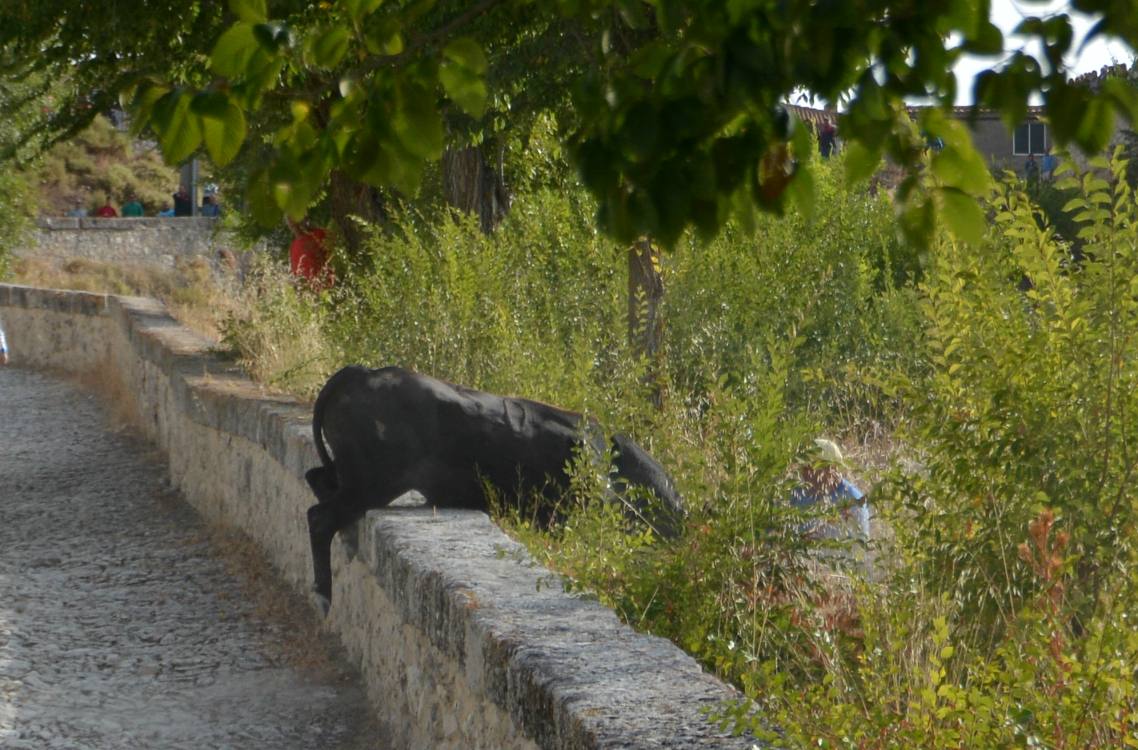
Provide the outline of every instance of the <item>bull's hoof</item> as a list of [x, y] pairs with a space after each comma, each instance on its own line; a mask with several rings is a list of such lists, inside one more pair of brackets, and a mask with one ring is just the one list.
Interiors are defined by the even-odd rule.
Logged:
[[314, 588], [311, 592], [311, 598], [314, 605], [319, 611], [322, 617], [327, 617], [331, 603], [329, 598]]

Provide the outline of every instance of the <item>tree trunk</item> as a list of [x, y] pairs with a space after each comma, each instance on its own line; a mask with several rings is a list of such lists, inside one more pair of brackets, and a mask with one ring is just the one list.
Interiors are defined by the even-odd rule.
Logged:
[[510, 198], [502, 178], [499, 157], [499, 169], [494, 169], [488, 164], [481, 148], [469, 147], [457, 150], [450, 149], [445, 152], [442, 161], [443, 190], [444, 198], [448, 204], [468, 213], [477, 214], [482, 232], [489, 234], [500, 222], [509, 208]]
[[628, 251], [628, 332], [630, 345], [634, 354], [644, 356], [648, 361], [647, 381], [653, 392], [653, 399], [657, 406], [662, 405], [663, 395], [659, 374], [661, 364], [664, 324], [661, 307], [664, 295], [664, 285], [660, 267], [659, 250], [647, 237], [633, 244]]
[[380, 225], [386, 221], [387, 215], [380, 190], [354, 180], [337, 170], [331, 174], [328, 190], [328, 198], [331, 216], [337, 227], [349, 260], [355, 261], [361, 255], [366, 234], [354, 217], [358, 217], [371, 224]]

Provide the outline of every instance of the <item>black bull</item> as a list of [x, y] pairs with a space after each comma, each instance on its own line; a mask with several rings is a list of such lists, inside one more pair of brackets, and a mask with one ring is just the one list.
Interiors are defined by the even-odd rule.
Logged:
[[334, 374], [321, 390], [314, 407], [313, 424], [315, 444], [323, 465], [309, 470], [305, 476], [319, 502], [307, 511], [317, 592], [327, 604], [331, 598], [330, 546], [334, 535], [372, 509], [384, 507], [406, 492], [417, 489], [433, 506], [488, 511], [487, 486], [502, 496], [515, 497], [522, 503], [539, 497], [538, 506], [531, 509], [538, 522], [547, 523], [554, 517], [554, 507], [570, 484], [566, 470], [579, 446], [596, 458], [611, 450], [615, 493], [624, 496], [630, 485], [643, 487], [655, 496], [657, 503], [624, 498], [629, 515], [641, 517], [663, 536], [676, 536], [683, 511], [681, 499], [661, 465], [625, 435], [615, 435], [607, 445], [596, 423], [576, 413], [535, 401], [498, 396], [454, 385], [396, 367], [373, 370], [351, 365]]

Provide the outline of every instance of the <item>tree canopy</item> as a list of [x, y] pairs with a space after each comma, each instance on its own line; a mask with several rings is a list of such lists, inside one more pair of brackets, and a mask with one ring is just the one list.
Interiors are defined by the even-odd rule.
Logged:
[[[1136, 121], [1138, 94], [1121, 78], [1094, 90], [1070, 82], [1063, 61], [1075, 39], [1069, 15], [1025, 18], [1017, 31], [1042, 43], [1039, 57], [1020, 50], [973, 82], [956, 81], [952, 65], [963, 53], [1000, 54], [1006, 41], [991, 20], [990, 0], [515, 0], [339, 0], [311, 3], [294, 0], [202, 0], [187, 2], [14, 0], [0, 9], [3, 78], [13, 80], [36, 70], [67, 82], [57, 114], [28, 133], [65, 132], [119, 95], [128, 103], [137, 127], [153, 129], [168, 160], [175, 164], [202, 150], [221, 167], [251, 145], [268, 154], [249, 178], [248, 205], [263, 223], [304, 215], [334, 170], [367, 184], [414, 193], [427, 164], [439, 158], [446, 145], [506, 129], [547, 108], [561, 110], [567, 144], [585, 185], [598, 198], [600, 225], [621, 241], [649, 235], [670, 244], [689, 226], [713, 235], [729, 216], [782, 208], [788, 199], [812, 205], [808, 130], [787, 113], [784, 103], [799, 93], [843, 104], [839, 128], [849, 147], [850, 177], [868, 176], [884, 157], [909, 168], [918, 164], [930, 135], [946, 144], [930, 161], [931, 185], [912, 176], [898, 190], [904, 229], [919, 239], [941, 216], [956, 233], [973, 238], [983, 218], [973, 198], [988, 188], [988, 173], [964, 126], [949, 114], [960, 85], [973, 85], [977, 106], [998, 110], [1010, 126], [1022, 119], [1033, 95], [1042, 97], [1055, 143], [1099, 153], [1113, 134], [1116, 116]], [[1091, 35], [1111, 35], [1138, 47], [1138, 19], [1129, 0], [1073, 0], [1070, 7], [1100, 18]], [[914, 122], [904, 104], [915, 97], [931, 102]]]

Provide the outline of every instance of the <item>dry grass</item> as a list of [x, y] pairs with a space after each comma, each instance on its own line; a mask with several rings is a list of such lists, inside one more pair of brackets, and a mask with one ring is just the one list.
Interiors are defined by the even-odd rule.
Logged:
[[94, 368], [71, 376], [81, 387], [96, 394], [105, 407], [108, 419], [115, 430], [139, 430], [142, 425], [142, 418], [136, 396], [127, 386], [118, 370], [108, 358]]
[[340, 356], [325, 331], [328, 313], [306, 289], [297, 285], [284, 268], [263, 261], [254, 264], [246, 276], [241, 290], [240, 309], [234, 307], [226, 328], [226, 342], [240, 353], [239, 363], [252, 379], [268, 389], [310, 398], [314, 396], [340, 361]]
[[213, 341], [219, 340], [222, 320], [231, 311], [237, 297], [234, 293], [235, 279], [222, 273], [216, 273], [204, 257], [179, 258], [172, 270], [157, 267], [103, 262], [88, 259], [74, 258], [60, 262], [42, 259], [18, 258], [12, 264], [11, 282], [30, 286], [156, 298], [165, 303], [172, 315], [187, 327]]
[[346, 668], [347, 660], [336, 639], [329, 638], [315, 610], [305, 597], [287, 585], [265, 556], [259, 546], [246, 535], [231, 528], [215, 526], [208, 531], [209, 547], [226, 568], [227, 572], [241, 587], [244, 601], [248, 604], [246, 617], [259, 626], [273, 633], [276, 647], [289, 665], [318, 680], [329, 681], [352, 679], [354, 675]]

